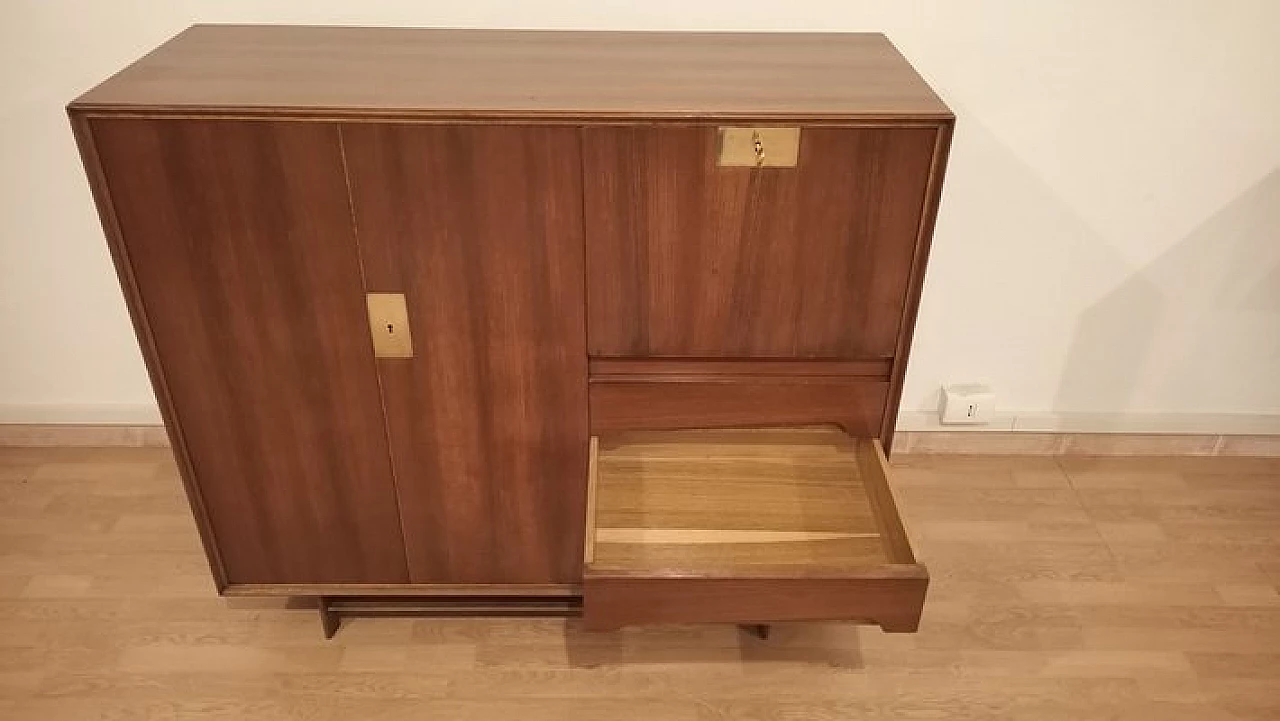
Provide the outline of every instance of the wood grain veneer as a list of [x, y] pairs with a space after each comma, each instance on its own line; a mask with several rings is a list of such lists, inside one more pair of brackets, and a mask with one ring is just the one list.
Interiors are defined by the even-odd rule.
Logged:
[[[113, 266], [120, 284], [125, 303], [164, 424], [161, 430], [163, 437], [173, 449], [173, 455], [179, 469], [179, 477], [201, 539], [201, 543], [216, 588], [221, 593], [227, 585], [227, 572], [214, 536], [207, 506], [199, 487], [199, 482], [186, 447], [180, 419], [168, 389], [168, 383], [156, 350], [155, 336], [149, 325], [140, 291], [135, 278], [100, 156], [97, 150], [90, 119], [81, 114], [69, 112], [69, 119], [102, 227]], [[65, 443], [68, 435], [66, 426], [61, 426], [55, 444]], [[102, 440], [95, 431], [92, 445], [113, 445]], [[24, 437], [22, 445], [51, 445], [48, 439], [34, 444]], [[70, 435], [76, 438], [83, 438], [76, 429]]]
[[592, 378], [589, 385], [590, 425], [592, 433], [626, 430], [748, 426], [795, 425], [835, 423], [854, 436], [871, 437], [876, 433], [883, 413], [888, 383], [854, 378], [792, 376], [788, 377], [704, 375], [651, 377], [605, 376]]
[[181, 113], [342, 115], [395, 114], [432, 117], [636, 118], [745, 117], [749, 118], [942, 119], [952, 117], [948, 109], [881, 33], [695, 33], [536, 31], [266, 26], [196, 26], [190, 28], [78, 99], [73, 107], [94, 111], [144, 108]]
[[787, 359], [776, 360], [724, 359], [695, 359], [691, 360], [659, 358], [592, 358], [587, 365], [591, 378], [603, 380], [613, 378], [620, 380], [648, 377], [669, 378], [673, 376], [693, 377], [710, 375], [725, 376], [781, 376], [785, 377], [812, 376], [835, 377], [862, 377], [876, 379], [887, 379], [892, 367], [892, 358], [839, 361], [811, 361]]
[[895, 351], [937, 129], [928, 128], [850, 129], [804, 128], [797, 168], [716, 168], [717, 136], [712, 126], [591, 127], [584, 131], [584, 153], [590, 353], [599, 357], [840, 358], [892, 357]]
[[355, 240], [352, 236], [337, 128], [329, 124], [306, 125], [229, 121], [170, 122], [135, 119], [94, 119], [89, 127], [119, 226], [129, 272], [125, 283], [136, 285], [153, 348], [152, 364], [163, 368], [167, 400], [181, 421], [182, 439], [229, 583], [404, 582], [408, 575], [369, 338], [351, 331], [366, 326]]
[[888, 633], [908, 633], [917, 631], [928, 582], [926, 578], [860, 579], [811, 577], [794, 579], [755, 578], [751, 577], [638, 578], [620, 577], [590, 578], [584, 601], [584, 623], [589, 630], [611, 630], [622, 626], [671, 623], [731, 623], [746, 624], [794, 621], [851, 620], [875, 623]]
[[476, 126], [369, 124], [343, 126], [342, 133], [367, 288], [404, 293], [418, 350], [412, 359], [382, 359], [378, 366], [412, 580], [417, 583], [566, 583], [578, 580], [587, 464], [586, 356], [584, 338], [581, 182], [577, 129], [568, 127]]
[[756, 566], [879, 566], [890, 562], [876, 517], [882, 507], [871, 502], [863, 474], [884, 472], [860, 464], [852, 439], [837, 430], [730, 429], [726, 430], [643, 431], [613, 434], [600, 439], [594, 479], [593, 556], [591, 571], [647, 571], [665, 573], [694, 573], [705, 568], [733, 566], [745, 572]]
[[499, 599], [506, 597], [528, 597], [539, 596], [555, 598], [578, 598], [582, 592], [579, 584], [436, 584], [397, 583], [393, 584], [232, 584], [225, 589], [224, 595], [230, 597], [310, 596], [319, 595], [334, 597], [390, 597], [446, 598], [463, 597], [472, 598], [490, 596]]

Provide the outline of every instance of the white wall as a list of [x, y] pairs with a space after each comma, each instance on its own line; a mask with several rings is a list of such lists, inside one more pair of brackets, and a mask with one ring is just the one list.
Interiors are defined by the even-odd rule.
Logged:
[[20, 0], [6, 4], [0, 42], [0, 421], [129, 421], [154, 417], [153, 403], [62, 108], [72, 97], [192, 22], [228, 22], [647, 29], [877, 30], [888, 34], [956, 112], [959, 120], [903, 407], [907, 413], [934, 408], [938, 385], [951, 380], [987, 380], [996, 386], [1004, 410], [1020, 414], [1280, 414], [1280, 42], [1280, 4], [1272, 0], [885, 2], [842, 0], [648, 0], [473, 0], [451, 3], [326, 0], [149, 0], [79, 1]]

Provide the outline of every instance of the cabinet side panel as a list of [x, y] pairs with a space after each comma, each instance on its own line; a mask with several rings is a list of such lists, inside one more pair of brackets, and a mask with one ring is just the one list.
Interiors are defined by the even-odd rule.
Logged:
[[121, 240], [155, 344], [150, 364], [163, 369], [174, 416], [179, 420], [189, 459], [230, 583], [398, 583], [408, 577], [346, 193], [337, 128], [328, 124], [97, 118], [90, 125], [119, 224]]
[[405, 293], [415, 349], [412, 359], [381, 359], [378, 363], [402, 508], [412, 581], [419, 583], [575, 583], [580, 577], [588, 446], [581, 183], [578, 129], [564, 126], [350, 124], [342, 130], [359, 241], [369, 290]]
[[163, 368], [159, 362], [154, 340], [124, 243], [93, 135], [90, 118], [70, 109], [69, 118], [111, 257], [162, 418], [187, 499], [197, 526], [203, 548], [218, 592], [225, 593], [228, 584], [225, 567], [214, 536], [206, 504], [199, 488], [168, 387]]
[[923, 199], [906, 297], [899, 327], [888, 398], [882, 423], [880, 437], [886, 452], [891, 452], [896, 424], [923, 287], [924, 279], [943, 186], [954, 128], [954, 120], [940, 124], [936, 131], [927, 187]]

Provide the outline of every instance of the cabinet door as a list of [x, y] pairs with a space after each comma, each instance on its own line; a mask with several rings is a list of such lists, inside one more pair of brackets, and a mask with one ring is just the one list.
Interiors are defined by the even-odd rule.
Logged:
[[592, 355], [604, 357], [872, 358], [894, 355], [937, 132], [936, 128], [806, 127], [801, 130], [798, 164], [793, 168], [718, 167], [716, 126], [604, 126], [584, 131], [585, 204], [589, 300], [589, 344]]
[[217, 552], [229, 583], [391, 583], [407, 581], [406, 565], [336, 126], [316, 123], [118, 119], [94, 119], [91, 128], [120, 230], [123, 279], [136, 284], [154, 350], [147, 348], [159, 395], [167, 400], [194, 473], [195, 486], [208, 515]]
[[413, 358], [380, 358], [379, 368], [403, 516], [411, 577], [414, 582], [525, 584], [577, 582], [580, 574], [587, 452], [586, 372], [580, 152], [577, 129], [551, 126], [354, 124], [342, 127], [357, 229], [369, 290], [405, 294], [414, 350]]

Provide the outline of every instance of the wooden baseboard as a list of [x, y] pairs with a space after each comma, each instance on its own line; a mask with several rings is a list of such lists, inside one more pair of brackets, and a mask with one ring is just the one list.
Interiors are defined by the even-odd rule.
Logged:
[[[893, 454], [1055, 455], [1089, 455], [1236, 456], [1280, 457], [1280, 434], [1252, 434], [1106, 433], [995, 431], [932, 431], [898, 431], [894, 440]], [[168, 447], [168, 439], [162, 425], [53, 424], [0, 424], [0, 447]]]
[[1280, 456], [1280, 435], [1222, 435], [1218, 434], [1086, 433], [1073, 432], [1053, 433], [1010, 431], [899, 431], [894, 438], [894, 455], [919, 454], [1114, 456]]
[[1027, 412], [997, 413], [986, 423], [979, 426], [941, 425], [937, 411], [902, 411], [897, 418], [897, 432], [970, 432], [983, 433], [1012, 431], [1022, 433], [1074, 434], [1213, 435], [1239, 436], [1266, 435], [1280, 435], [1280, 413], [1188, 413], [1180, 412], [1158, 413], [1128, 412], [1098, 413], [1074, 412]]
[[163, 425], [95, 424], [35, 424], [5, 423], [0, 425], [0, 447], [168, 447], [169, 441]]

